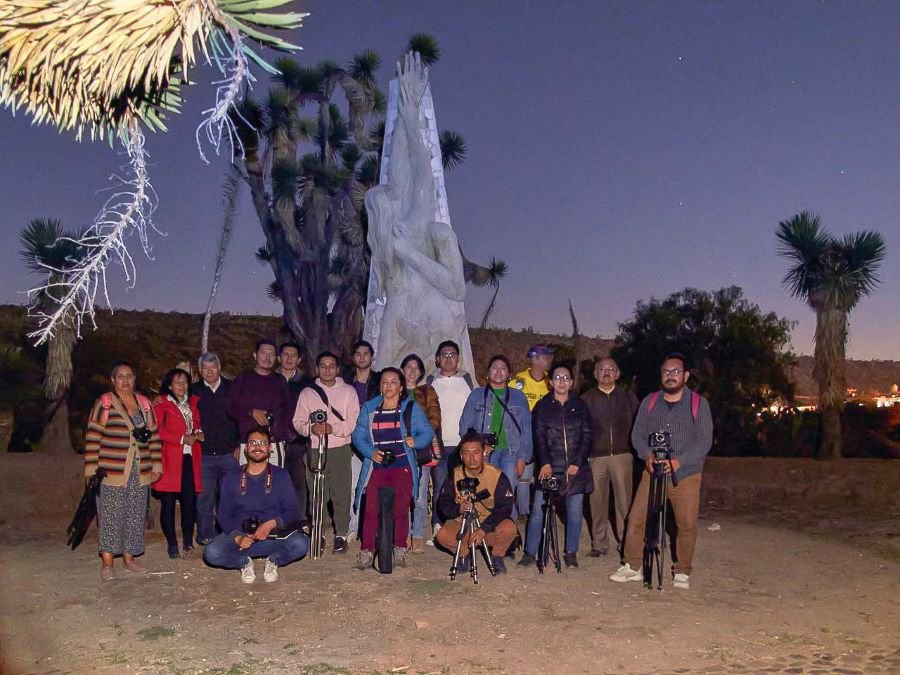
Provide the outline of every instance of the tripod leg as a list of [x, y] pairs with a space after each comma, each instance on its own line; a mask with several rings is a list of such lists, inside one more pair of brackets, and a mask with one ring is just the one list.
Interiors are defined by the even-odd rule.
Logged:
[[537, 566], [540, 574], [543, 574], [546, 567], [549, 555], [549, 533], [548, 529], [550, 508], [545, 494], [544, 499], [541, 507], [542, 511], [542, 518], [541, 535], [538, 552]]
[[462, 545], [468, 525], [468, 518], [465, 513], [461, 522], [460, 529], [457, 535], [457, 543], [455, 552], [450, 569], [449, 576], [451, 580], [455, 580], [459, 566], [461, 554], [463, 549]]
[[549, 519], [550, 517], [550, 539], [552, 546], [553, 559], [557, 573], [561, 573], [561, 564], [559, 551], [558, 530], [558, 524], [556, 516], [556, 509], [554, 505], [551, 505]]
[[668, 478], [664, 476], [660, 481], [660, 506], [659, 529], [659, 556], [657, 577], [658, 585], [658, 589], [661, 590], [663, 585], [663, 580], [665, 572], [667, 540], [666, 524], [668, 505], [667, 498]]
[[[493, 577], [497, 576], [497, 571], [493, 563], [486, 540], [482, 540], [481, 548], [485, 558], [486, 564], [491, 575]], [[476, 530], [481, 528], [480, 521], [476, 516], [475, 523]]]

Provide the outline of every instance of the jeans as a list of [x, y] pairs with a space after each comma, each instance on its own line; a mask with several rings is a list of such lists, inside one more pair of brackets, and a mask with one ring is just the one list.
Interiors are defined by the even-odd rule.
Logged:
[[227, 533], [220, 534], [205, 547], [203, 558], [207, 565], [228, 569], [240, 569], [252, 558], [267, 557], [274, 563], [279, 566], [287, 565], [306, 556], [309, 550], [309, 538], [298, 530], [285, 539], [271, 539], [255, 542], [247, 549], [240, 550], [231, 535]]
[[362, 461], [354, 448], [351, 458], [351, 501], [349, 533], [359, 534], [359, 512], [352, 509], [352, 499], [356, 492], [362, 466]]
[[[489, 458], [489, 463], [494, 466], [500, 469], [507, 478], [512, 489], [516, 488], [518, 480], [516, 473], [516, 455], [510, 448], [500, 450], [496, 450], [492, 452]], [[511, 516], [514, 521], [517, 516], [517, 509], [515, 504]]]
[[237, 463], [232, 453], [218, 455], [204, 454], [201, 463], [201, 470], [203, 490], [197, 498], [197, 518], [198, 540], [202, 542], [212, 540], [216, 535], [215, 509], [218, 503], [219, 485], [221, 478]]
[[[425, 529], [428, 506], [428, 498], [429, 482], [433, 467], [427, 465], [420, 467], [419, 487], [415, 502], [413, 513], [411, 533], [411, 538], [425, 538]], [[431, 539], [431, 533], [429, 530], [427, 538]]]
[[527, 516], [530, 512], [531, 508], [531, 487], [533, 482], [534, 468], [534, 463], [528, 463], [515, 485], [516, 499], [516, 507], [519, 514]]
[[431, 469], [431, 475], [433, 486], [432, 517], [432, 525], [442, 523], [443, 519], [440, 516], [437, 504], [439, 495], [444, 483], [448, 480], [453, 469], [459, 463], [457, 450], [456, 446], [448, 446], [444, 445], [442, 449], [442, 457]]
[[[584, 495], [579, 493], [565, 497], [565, 505], [566, 517], [564, 553], [577, 553], [582, 525]], [[528, 520], [526, 533], [525, 552], [533, 556], [537, 554], [542, 533], [544, 492], [538, 489], [535, 494], [532, 510]]]

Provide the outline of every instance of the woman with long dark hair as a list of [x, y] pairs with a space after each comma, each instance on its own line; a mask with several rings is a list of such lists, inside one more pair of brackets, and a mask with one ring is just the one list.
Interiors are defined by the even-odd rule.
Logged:
[[410, 539], [410, 551], [415, 554], [424, 553], [424, 538], [428, 506], [429, 486], [432, 468], [441, 457], [442, 448], [441, 431], [441, 411], [438, 395], [432, 386], [421, 381], [425, 374], [425, 368], [422, 360], [417, 354], [409, 354], [402, 360], [400, 368], [404, 376], [406, 398], [415, 401], [425, 412], [434, 434], [430, 450], [423, 452], [429, 457], [419, 457], [420, 465], [419, 487], [414, 497], [415, 502]]
[[85, 436], [85, 479], [91, 478], [99, 469], [106, 472], [100, 488], [98, 519], [99, 538], [98, 547], [102, 562], [101, 577], [104, 581], [113, 580], [113, 558], [121, 554], [126, 571], [137, 573], [147, 572], [134, 558], [144, 553], [144, 531], [149, 485], [160, 478], [162, 467], [157, 422], [150, 400], [135, 391], [135, 371], [131, 364], [120, 361], [113, 365], [110, 375], [111, 391], [104, 394], [96, 401], [91, 411]]
[[380, 386], [381, 394], [368, 401], [361, 410], [352, 437], [353, 446], [365, 458], [356, 491], [354, 508], [359, 509], [365, 492], [365, 504], [360, 551], [356, 567], [363, 570], [372, 565], [379, 512], [378, 488], [388, 487], [394, 490], [394, 527], [393, 562], [400, 566], [405, 566], [411, 497], [418, 490], [419, 470], [416, 451], [430, 446], [434, 435], [432, 428], [422, 408], [416, 403], [403, 396], [403, 374], [397, 368], [389, 367], [381, 371]]
[[[540, 543], [544, 498], [559, 499], [565, 510], [565, 536], [564, 559], [567, 568], [578, 568], [577, 553], [582, 525], [584, 496], [593, 490], [592, 476], [588, 460], [591, 444], [591, 424], [586, 406], [572, 391], [574, 380], [572, 369], [566, 365], [556, 365], [550, 372], [551, 391], [536, 404], [532, 414], [534, 434], [534, 458], [537, 475], [534, 501], [527, 525], [524, 555], [517, 565], [524, 567], [532, 565]], [[550, 498], [541, 488], [541, 481], [555, 475], [564, 487]]]
[[[181, 368], [174, 368], [164, 375], [160, 389], [160, 397], [155, 407], [162, 447], [162, 477], [153, 487], [161, 502], [161, 527], [167, 540], [167, 551], [171, 559], [192, 557], [194, 549], [194, 529], [196, 522], [196, 507], [197, 495], [202, 491], [201, 474], [201, 444], [204, 439], [197, 402], [198, 396], [189, 396], [190, 374]], [[180, 500], [181, 512], [182, 548], [180, 555], [175, 528], [175, 502]]]

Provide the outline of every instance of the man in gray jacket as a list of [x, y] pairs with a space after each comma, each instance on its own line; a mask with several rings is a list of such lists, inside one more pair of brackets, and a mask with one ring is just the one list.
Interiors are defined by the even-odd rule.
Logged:
[[649, 443], [649, 434], [662, 431], [670, 434], [672, 460], [664, 461], [666, 473], [675, 472], [679, 484], [669, 486], [668, 494], [677, 526], [673, 587], [689, 590], [693, 556], [696, 543], [702, 469], [713, 440], [713, 425], [708, 401], [685, 386], [689, 376], [684, 355], [672, 352], [664, 359], [661, 369], [662, 390], [652, 393], [642, 401], [632, 431], [632, 444], [637, 454], [646, 464], [629, 514], [624, 551], [624, 564], [608, 578], [616, 582], [641, 581], [644, 531], [647, 514], [650, 476], [655, 459]]

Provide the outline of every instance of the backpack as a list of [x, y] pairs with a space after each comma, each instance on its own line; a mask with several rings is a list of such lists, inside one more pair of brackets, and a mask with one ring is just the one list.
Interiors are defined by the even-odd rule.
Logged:
[[[474, 390], [475, 384], [470, 374], [467, 371], [462, 373], [462, 377], [468, 386], [470, 391]], [[429, 374], [426, 379], [426, 384], [431, 385], [435, 379], [435, 374]]]
[[[695, 423], [698, 417], [702, 398], [696, 391], [691, 390], [691, 407], [692, 419]], [[658, 400], [660, 392], [659, 389], [648, 396], [648, 403], [647, 412], [651, 413]]]

